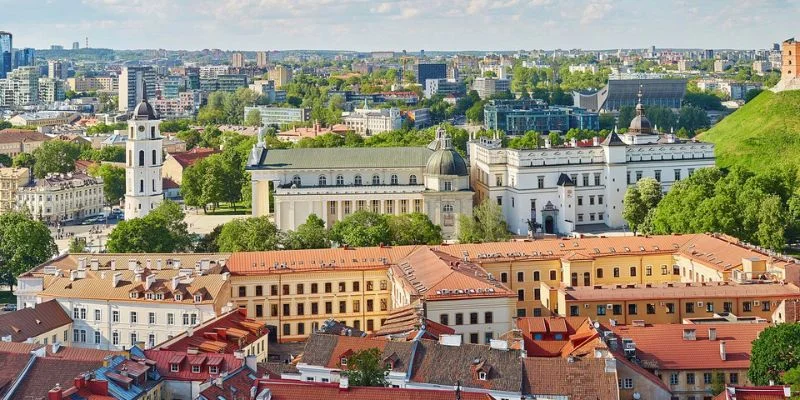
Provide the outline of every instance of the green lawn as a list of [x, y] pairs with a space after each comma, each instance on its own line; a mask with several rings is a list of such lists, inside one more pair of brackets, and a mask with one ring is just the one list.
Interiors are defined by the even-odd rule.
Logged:
[[251, 215], [251, 209], [249, 204], [242, 202], [236, 204], [236, 210], [227, 203], [223, 203], [217, 208], [213, 210], [211, 207], [208, 208], [207, 215]]
[[793, 166], [800, 172], [800, 91], [789, 91], [777, 93], [767, 90], [721, 121], [709, 130], [701, 135], [702, 140], [714, 143], [716, 147], [717, 165], [723, 167], [738, 165], [754, 171], [758, 171], [777, 166]]

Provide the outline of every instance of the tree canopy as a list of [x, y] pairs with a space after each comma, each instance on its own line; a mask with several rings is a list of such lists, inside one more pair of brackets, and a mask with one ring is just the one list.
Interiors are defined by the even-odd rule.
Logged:
[[459, 216], [459, 241], [462, 243], [496, 242], [508, 240], [510, 237], [504, 215], [500, 206], [487, 198], [478, 206], [474, 208], [472, 217], [464, 214]]
[[796, 383], [795, 372], [788, 376], [783, 376], [784, 372], [796, 369], [800, 366], [800, 324], [788, 323], [765, 328], [753, 343], [748, 374], [749, 380], [756, 385], [767, 385], [771, 382], [784, 382], [784, 378], [791, 380], [791, 383]]
[[102, 165], [90, 167], [89, 171], [91, 175], [100, 177], [103, 181], [103, 187], [105, 199], [107, 204], [116, 204], [125, 196], [125, 169], [108, 164], [100, 164]]
[[340, 244], [363, 247], [368, 246], [376, 246], [382, 243], [387, 245], [391, 243], [391, 232], [387, 215], [370, 212], [364, 210], [360, 210], [333, 224], [331, 231], [331, 239]]
[[280, 236], [277, 228], [266, 215], [261, 217], [253, 217], [241, 219], [235, 219], [223, 225], [216, 241], [219, 251], [224, 252], [251, 251], [260, 251], [275, 250], [279, 249], [280, 241]]
[[13, 286], [18, 275], [44, 262], [57, 253], [57, 248], [52, 238], [49, 230], [43, 223], [33, 220], [29, 215], [18, 212], [10, 212], [0, 216], [0, 281]]
[[143, 218], [136, 218], [119, 222], [109, 235], [107, 246], [109, 252], [127, 253], [140, 252], [165, 253], [189, 250], [191, 244], [186, 223], [184, 221], [185, 215], [177, 203], [167, 200], [162, 203]]
[[349, 381], [349, 385], [356, 386], [371, 386], [382, 387], [387, 385], [386, 374], [389, 368], [387, 363], [383, 362], [381, 352], [376, 348], [370, 348], [355, 352], [347, 358], [346, 370], [342, 371], [342, 375], [347, 377]]
[[33, 167], [33, 172], [36, 177], [40, 179], [45, 177], [49, 173], [66, 173], [74, 171], [75, 167], [75, 162], [79, 157], [82, 150], [80, 146], [71, 142], [59, 140], [50, 140], [45, 142], [32, 153], [35, 160]]

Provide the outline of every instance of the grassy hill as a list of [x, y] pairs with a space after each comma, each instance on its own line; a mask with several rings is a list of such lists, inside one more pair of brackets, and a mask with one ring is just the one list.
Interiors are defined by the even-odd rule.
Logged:
[[754, 171], [763, 170], [771, 166], [791, 165], [797, 168], [800, 174], [800, 90], [776, 93], [767, 90], [721, 121], [708, 131], [701, 135], [702, 140], [715, 143], [716, 147], [717, 165], [721, 167], [739, 165]]

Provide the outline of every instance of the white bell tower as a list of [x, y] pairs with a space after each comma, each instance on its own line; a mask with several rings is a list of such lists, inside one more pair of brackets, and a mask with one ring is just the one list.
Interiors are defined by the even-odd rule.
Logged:
[[163, 160], [162, 151], [163, 147], [159, 127], [160, 121], [157, 117], [153, 108], [147, 100], [146, 88], [142, 87], [143, 99], [135, 108], [128, 124], [126, 147], [126, 177], [125, 216], [126, 220], [143, 217], [163, 201], [162, 178], [161, 171]]

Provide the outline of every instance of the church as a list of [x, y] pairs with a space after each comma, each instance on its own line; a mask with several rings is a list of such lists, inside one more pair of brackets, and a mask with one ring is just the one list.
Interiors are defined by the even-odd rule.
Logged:
[[[315, 214], [325, 221], [328, 227], [360, 209], [383, 214], [396, 215], [418, 212], [426, 214], [434, 224], [441, 226], [443, 238], [456, 238], [458, 230], [458, 214], [472, 215], [473, 195], [469, 185], [469, 172], [465, 160], [453, 147], [452, 140], [443, 128], [439, 128], [434, 139], [427, 147], [328, 148], [266, 149], [262, 132], [249, 157], [247, 170], [251, 173], [253, 216], [266, 216], [274, 209], [274, 222], [280, 230], [293, 230], [306, 221], [308, 215]], [[273, 193], [272, 205], [269, 193], [271, 184]]]
[[553, 147], [546, 139], [544, 148], [521, 150], [502, 147], [499, 140], [483, 138], [469, 142], [470, 184], [476, 195], [476, 205], [485, 200], [496, 202], [502, 209], [511, 232], [520, 235], [537, 232], [565, 235], [574, 232], [623, 228], [626, 223], [622, 215], [624, 197], [627, 187], [646, 177], [658, 179], [665, 193], [676, 182], [687, 177], [700, 168], [713, 167], [715, 163], [714, 145], [693, 140], [682, 140], [671, 134], [660, 133], [646, 117], [640, 91], [635, 116], [624, 134], [611, 133], [602, 142], [598, 139], [581, 142], [574, 141], [563, 146]]

